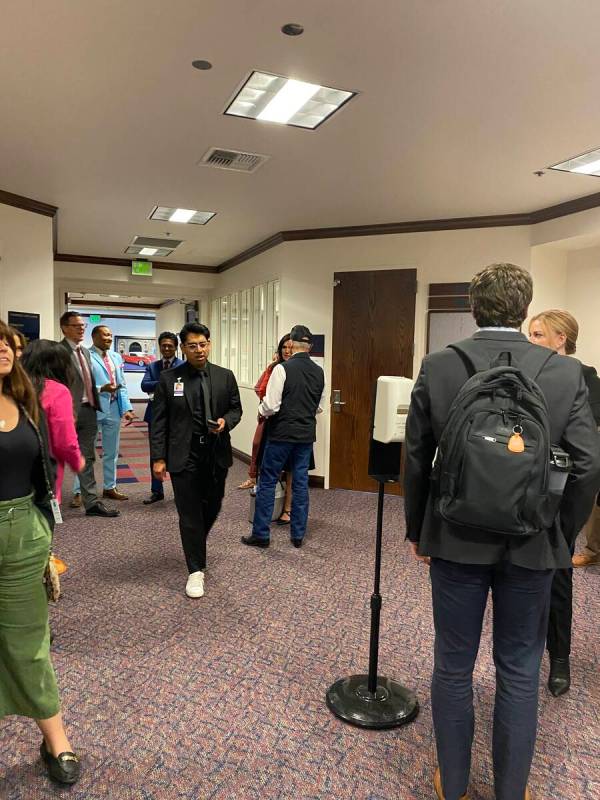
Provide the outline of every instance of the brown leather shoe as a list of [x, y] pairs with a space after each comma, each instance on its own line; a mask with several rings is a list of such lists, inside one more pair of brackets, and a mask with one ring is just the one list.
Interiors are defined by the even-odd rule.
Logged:
[[[442, 787], [441, 780], [441, 776], [439, 768], [437, 768], [434, 774], [434, 787], [438, 800], [445, 800]], [[468, 795], [464, 794], [459, 800], [468, 800]]]
[[80, 508], [82, 504], [81, 495], [82, 494], [78, 493], [73, 495], [73, 497], [69, 505], [69, 507], [74, 508]]
[[581, 567], [585, 567], [592, 566], [600, 564], [600, 558], [597, 556], [589, 555], [582, 553], [573, 556], [572, 560], [572, 564], [574, 568]]
[[108, 498], [113, 500], [124, 501], [129, 499], [128, 496], [121, 492], [115, 487], [108, 490], [103, 490], [103, 497]]

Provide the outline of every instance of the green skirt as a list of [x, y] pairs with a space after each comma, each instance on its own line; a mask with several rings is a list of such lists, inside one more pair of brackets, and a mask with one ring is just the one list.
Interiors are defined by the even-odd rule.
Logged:
[[46, 720], [59, 712], [60, 706], [55, 674], [50, 660], [49, 647], [48, 603], [43, 578], [48, 558], [51, 534], [47, 521], [35, 506], [30, 496], [9, 501], [0, 501], [0, 719], [11, 714]]

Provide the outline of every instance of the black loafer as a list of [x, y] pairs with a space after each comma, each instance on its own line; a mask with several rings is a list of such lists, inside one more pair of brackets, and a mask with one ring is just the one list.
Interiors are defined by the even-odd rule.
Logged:
[[299, 548], [302, 546], [303, 540], [304, 539], [294, 538], [289, 539], [295, 548]]
[[153, 492], [152, 492], [150, 497], [142, 501], [144, 505], [148, 505], [164, 500], [164, 494], [160, 494]]
[[53, 780], [57, 782], [70, 785], [76, 783], [80, 776], [80, 763], [78, 757], [73, 753], [68, 751], [61, 753], [56, 757], [49, 752], [46, 746], [45, 740], [43, 740], [39, 750], [46, 767], [49, 777]]
[[102, 502], [97, 502], [85, 511], [86, 516], [91, 516], [108, 517], [112, 518], [120, 515], [120, 512], [118, 510], [108, 509]]
[[253, 535], [248, 536], [241, 536], [241, 542], [246, 545], [251, 546], [262, 548], [268, 548], [270, 544], [270, 540], [268, 539], [260, 538]]
[[554, 697], [558, 697], [568, 692], [570, 688], [570, 663], [568, 658], [564, 659], [558, 658], [550, 658], [550, 672], [548, 682], [548, 686], [549, 690]]

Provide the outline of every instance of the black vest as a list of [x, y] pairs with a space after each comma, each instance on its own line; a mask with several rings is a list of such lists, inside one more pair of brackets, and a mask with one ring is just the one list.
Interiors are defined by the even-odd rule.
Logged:
[[324, 386], [324, 374], [322, 368], [313, 362], [308, 353], [299, 352], [282, 365], [286, 373], [281, 405], [279, 412], [269, 418], [267, 432], [269, 440], [304, 443], [313, 443], [316, 438], [316, 416]]

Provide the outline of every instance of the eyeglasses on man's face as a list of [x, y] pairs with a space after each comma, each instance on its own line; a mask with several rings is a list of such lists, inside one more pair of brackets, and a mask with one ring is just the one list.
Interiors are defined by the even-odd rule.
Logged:
[[87, 323], [66, 323], [68, 324], [64, 327], [69, 327], [79, 329], [84, 329], [84, 331], [87, 327]]
[[194, 352], [194, 351], [205, 350], [209, 347], [210, 343], [208, 340], [203, 342], [196, 342], [184, 343], [181, 345], [188, 350]]

